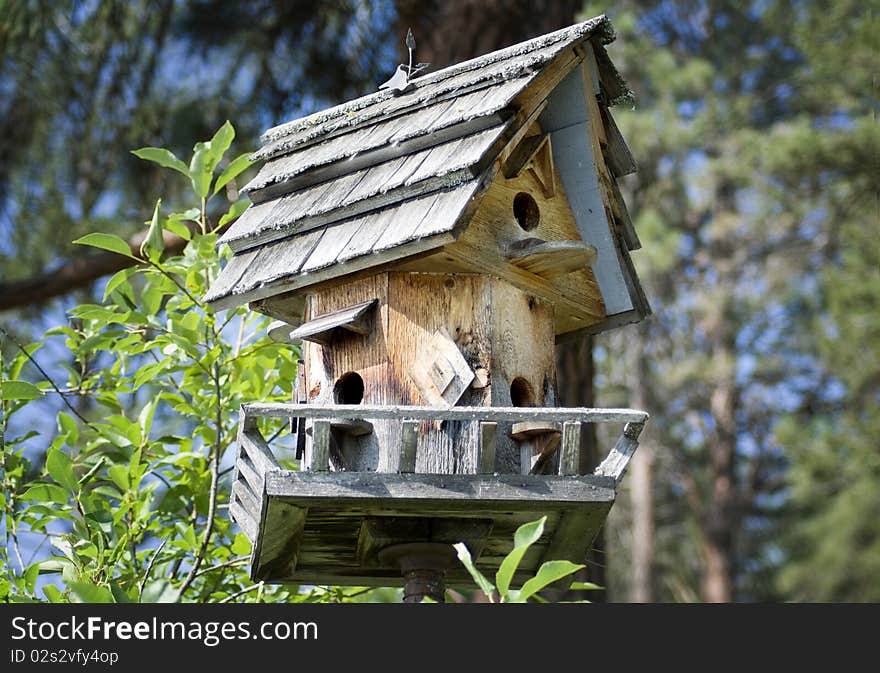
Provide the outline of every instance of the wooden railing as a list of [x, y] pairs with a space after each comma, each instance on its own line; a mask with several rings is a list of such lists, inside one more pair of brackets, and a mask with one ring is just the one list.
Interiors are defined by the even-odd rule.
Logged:
[[557, 424], [560, 428], [558, 471], [559, 476], [577, 476], [580, 462], [580, 438], [582, 423], [624, 423], [623, 432], [607, 456], [595, 470], [594, 474], [613, 478], [615, 483], [619, 483], [638, 444], [638, 438], [649, 417], [646, 412], [630, 409], [509, 407], [449, 407], [354, 405], [326, 405], [283, 403], [250, 403], [242, 406], [240, 414], [239, 443], [230, 512], [251, 540], [255, 539], [260, 512], [266, 472], [282, 469], [256, 426], [257, 418], [297, 419], [298, 423], [311, 422], [312, 442], [311, 460], [308, 469], [316, 472], [329, 471], [329, 458], [331, 426], [341, 421], [398, 420], [402, 425], [399, 466], [399, 473], [415, 473], [419, 422], [424, 420], [478, 422], [480, 427], [476, 466], [478, 474], [493, 474], [495, 466], [496, 427], [499, 422]]

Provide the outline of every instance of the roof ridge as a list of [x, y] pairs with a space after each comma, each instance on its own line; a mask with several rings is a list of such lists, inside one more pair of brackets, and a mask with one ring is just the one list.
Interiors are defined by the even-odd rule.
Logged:
[[[413, 83], [418, 87], [432, 84], [465, 72], [483, 67], [510, 58], [523, 55], [560, 42], [574, 43], [579, 39], [597, 34], [603, 44], [608, 44], [615, 39], [614, 29], [606, 15], [602, 14], [596, 17], [526, 41], [456, 64], [414, 79]], [[387, 89], [375, 92], [273, 127], [265, 131], [261, 136], [261, 142], [264, 146], [285, 136], [357, 111], [361, 108], [393, 98], [397, 95], [393, 90]]]

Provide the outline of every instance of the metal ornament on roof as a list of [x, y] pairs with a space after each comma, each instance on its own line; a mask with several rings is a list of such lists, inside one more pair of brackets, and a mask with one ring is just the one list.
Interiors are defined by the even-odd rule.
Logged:
[[405, 41], [409, 54], [409, 63], [406, 65], [402, 64], [398, 65], [394, 75], [388, 80], [379, 86], [379, 90], [386, 89], [392, 89], [399, 93], [403, 93], [411, 89], [411, 81], [415, 75], [430, 66], [430, 63], [418, 63], [413, 66], [413, 56], [416, 46], [416, 42], [411, 29], [408, 29]]

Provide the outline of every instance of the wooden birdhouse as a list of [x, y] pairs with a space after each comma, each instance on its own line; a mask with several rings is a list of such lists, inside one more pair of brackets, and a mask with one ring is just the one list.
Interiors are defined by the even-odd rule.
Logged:
[[[296, 403], [244, 405], [230, 513], [253, 542], [252, 576], [264, 581], [392, 586], [404, 576], [466, 581], [465, 569], [449, 564], [450, 543], [464, 541], [484, 570], [497, 568], [519, 524], [548, 515], [544, 537], [520, 566], [526, 574], [545, 560], [567, 558], [580, 562], [613, 502], [617, 486], [647, 415], [642, 411], [558, 408], [553, 346], [561, 339], [641, 320], [649, 310], [628, 254], [640, 245], [615, 180], [636, 167], [608, 107], [630, 95], [603, 46], [614, 38], [609, 22], [601, 17], [423, 76], [266, 131], [256, 158], [266, 162], [245, 189], [254, 203], [221, 238], [235, 253], [206, 297], [218, 309], [244, 304], [274, 318], [272, 338], [302, 346]], [[594, 475], [577, 475], [580, 425], [605, 421], [626, 424], [620, 440]], [[261, 416], [293, 418], [302, 453], [300, 470], [282, 470], [254, 423]], [[408, 585], [409, 597], [433, 591]]]

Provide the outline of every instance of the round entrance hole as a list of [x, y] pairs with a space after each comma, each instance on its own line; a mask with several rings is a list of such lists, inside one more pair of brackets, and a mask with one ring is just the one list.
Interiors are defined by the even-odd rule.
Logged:
[[513, 210], [514, 216], [520, 227], [526, 231], [532, 231], [537, 228], [540, 220], [540, 213], [538, 205], [534, 198], [529, 194], [525, 192], [519, 192], [515, 197], [513, 203]]
[[334, 399], [337, 404], [359, 404], [362, 402], [364, 393], [364, 383], [362, 377], [355, 372], [349, 372], [342, 375], [337, 381], [334, 387]]
[[534, 390], [530, 383], [525, 379], [521, 377], [517, 377], [511, 382], [510, 391], [511, 402], [514, 407], [528, 407], [535, 406], [535, 399]]

